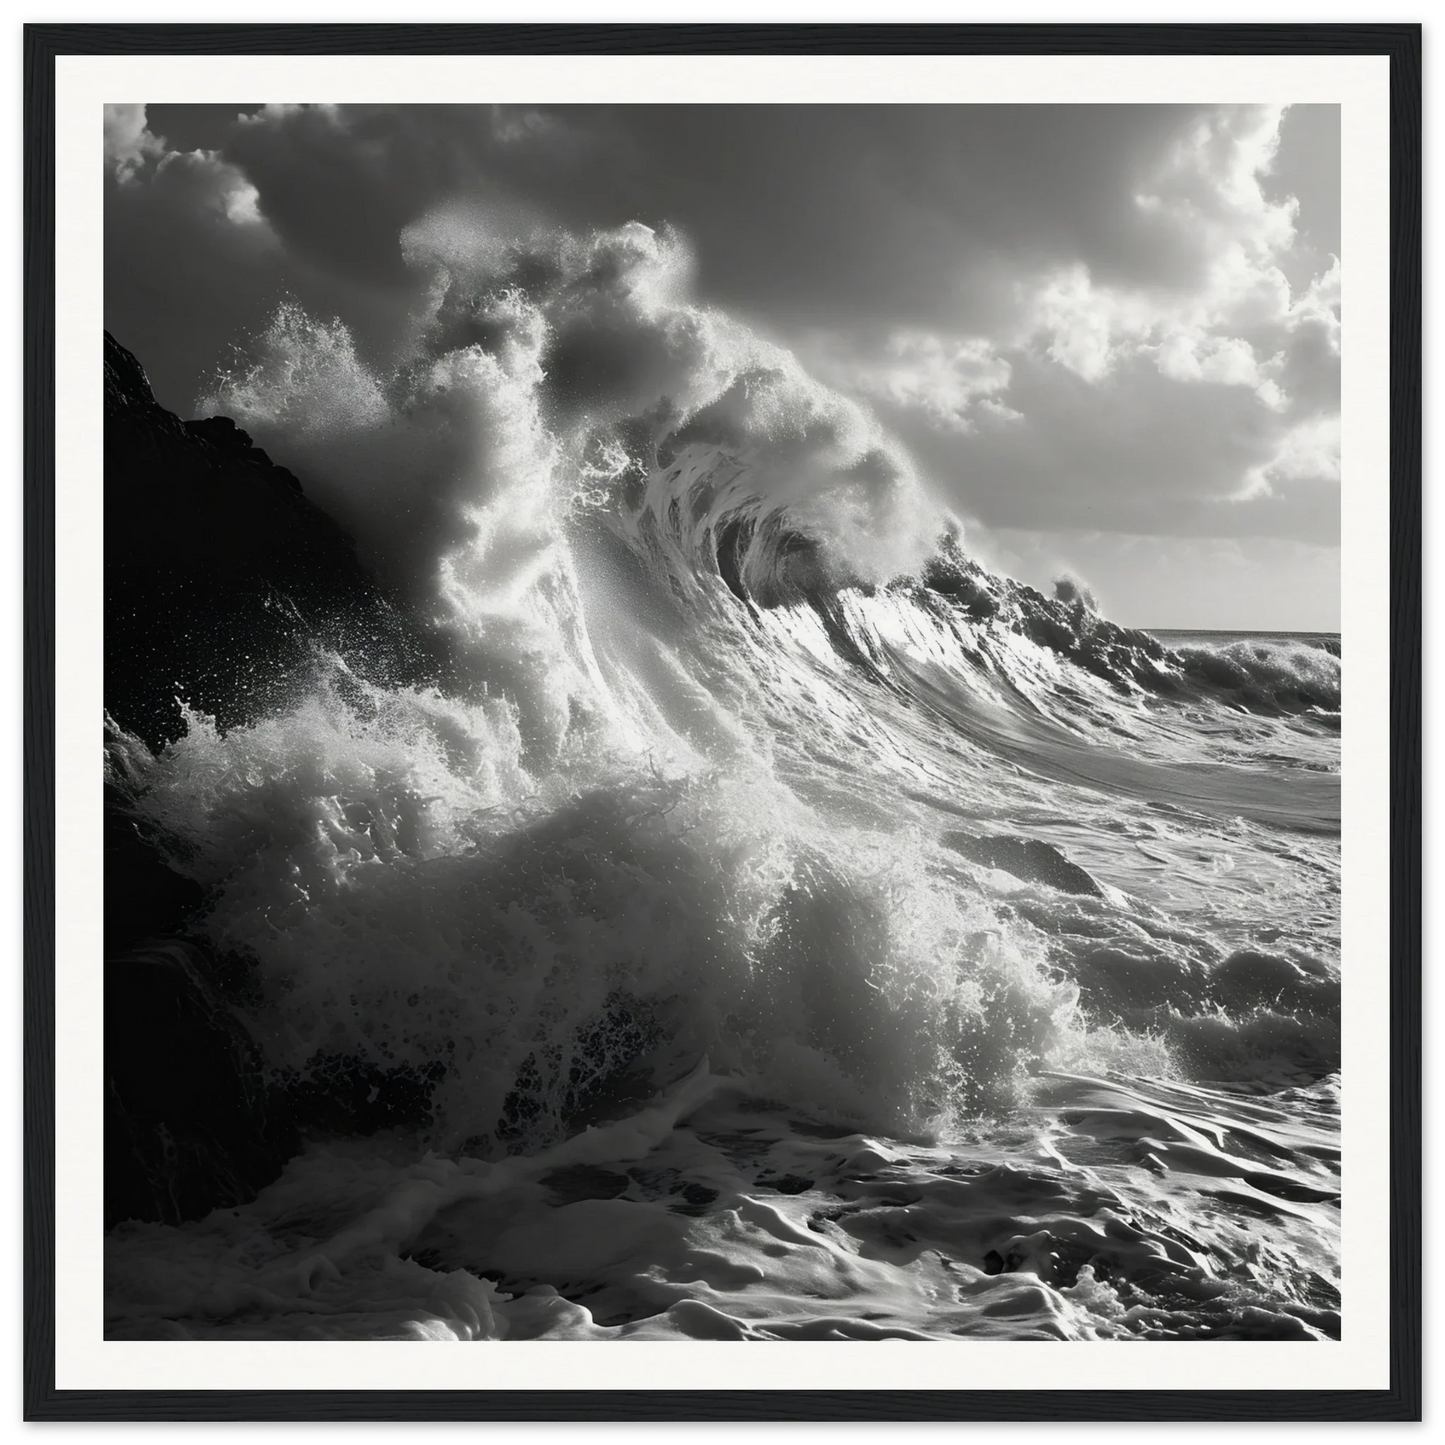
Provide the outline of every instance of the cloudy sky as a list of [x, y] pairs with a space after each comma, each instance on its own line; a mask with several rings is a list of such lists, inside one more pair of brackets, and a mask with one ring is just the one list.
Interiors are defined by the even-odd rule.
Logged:
[[428, 284], [403, 256], [402, 230], [441, 208], [506, 228], [672, 225], [689, 240], [695, 260], [694, 291], [794, 351], [817, 377], [869, 405], [906, 447], [939, 497], [965, 520], [971, 547], [991, 564], [1038, 586], [1065, 572], [1085, 580], [1117, 621], [1155, 627], [1336, 629], [1339, 603], [1339, 124], [1337, 107], [973, 106], [279, 107], [111, 106], [106, 116], [106, 326], [145, 363], [160, 401], [187, 416], [284, 300], [347, 323], [362, 357], [384, 368]]

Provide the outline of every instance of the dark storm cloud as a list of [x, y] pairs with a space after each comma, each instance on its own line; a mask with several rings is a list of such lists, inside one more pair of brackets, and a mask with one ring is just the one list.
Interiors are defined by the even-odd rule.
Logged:
[[468, 194], [494, 199], [505, 196], [512, 152], [523, 148], [530, 167], [565, 172], [558, 158], [575, 153], [570, 132], [562, 123], [533, 111], [510, 108], [464, 106], [350, 107], [270, 107], [234, 122], [218, 152], [258, 187], [262, 212], [290, 249], [320, 265], [376, 285], [405, 285], [408, 279], [398, 239], [403, 228], [442, 200]]
[[1162, 244], [1158, 226], [1130, 222], [1131, 177], [1164, 133], [1186, 129], [1192, 112], [1151, 107], [1098, 107], [1083, 113], [1052, 107], [975, 107], [703, 106], [614, 108], [603, 113], [565, 113], [575, 126], [596, 135], [608, 165], [585, 167], [554, 189], [550, 199], [567, 222], [671, 221], [694, 239], [704, 294], [782, 323], [818, 324], [869, 317], [883, 323], [981, 320], [998, 312], [991, 282], [1019, 267], [1085, 256], [1106, 275], [1120, 269], [1187, 284], [1197, 260], [1185, 246]]
[[695, 254], [694, 294], [751, 320], [838, 388], [873, 406], [904, 438], [952, 507], [992, 528], [1095, 529], [1163, 536], [1274, 536], [1327, 544], [1337, 532], [1339, 323], [1337, 107], [985, 106], [264, 107], [117, 107], [107, 133], [107, 319], [144, 356], [163, 401], [186, 411], [234, 344], [245, 345], [284, 298], [349, 325], [361, 356], [383, 364], [425, 293], [429, 276], [406, 262], [402, 233], [442, 207], [508, 234], [546, 226], [582, 232], [634, 221], [680, 229]]
[[168, 405], [187, 411], [204, 382], [235, 345], [244, 346], [282, 300], [294, 299], [308, 309], [341, 316], [356, 333], [362, 352], [380, 360], [425, 288], [426, 278], [405, 266], [400, 232], [439, 203], [459, 195], [517, 208], [505, 177], [519, 168], [510, 152], [524, 149], [533, 167], [585, 149], [585, 139], [532, 110], [490, 107], [187, 106], [155, 107], [155, 130], [145, 130], [144, 154], [123, 134], [124, 150], [107, 165], [107, 324], [146, 357], [157, 392]]
[[1328, 268], [1330, 257], [1340, 255], [1341, 201], [1340, 140], [1340, 106], [1315, 104], [1291, 106], [1281, 121], [1279, 153], [1263, 187], [1267, 195], [1279, 201], [1292, 197], [1298, 201], [1297, 243], [1281, 262], [1292, 283], [1304, 289], [1313, 277]]
[[238, 107], [155, 107], [153, 131], [181, 145], [204, 142], [259, 187], [265, 216], [298, 254], [377, 281], [400, 282], [399, 230], [437, 201], [464, 193], [525, 198], [567, 226], [674, 223], [697, 249], [702, 294], [785, 325], [850, 321], [986, 323], [1002, 311], [996, 284], [1023, 266], [1082, 259], [1104, 280], [1126, 275], [1184, 287], [1197, 281], [1203, 258], [1191, 233], [1135, 211], [1133, 189], [1153, 158], [1182, 135], [1201, 112], [1191, 107], [708, 106], [558, 107], [545, 111], [481, 106], [276, 107], [238, 119]]

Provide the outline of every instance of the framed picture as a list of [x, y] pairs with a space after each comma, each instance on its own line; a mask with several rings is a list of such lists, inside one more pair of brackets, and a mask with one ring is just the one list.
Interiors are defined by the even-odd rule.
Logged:
[[38, 26], [26, 29], [26, 1411], [29, 1419], [1418, 1419], [1420, 1406], [1419, 966], [1420, 34], [1418, 26]]

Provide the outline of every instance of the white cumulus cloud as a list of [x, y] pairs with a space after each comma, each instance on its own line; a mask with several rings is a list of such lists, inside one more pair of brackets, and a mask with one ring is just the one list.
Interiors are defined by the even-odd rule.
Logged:
[[1100, 282], [1082, 262], [1054, 269], [1020, 289], [1025, 302], [1021, 333], [1024, 344], [1039, 344], [1050, 359], [1091, 383], [1101, 382], [1134, 357], [1151, 357], [1163, 376], [1181, 383], [1248, 387], [1269, 410], [1284, 412], [1290, 399], [1280, 379], [1293, 332], [1310, 323], [1326, 328], [1338, 353], [1339, 262], [1296, 298], [1279, 263], [1295, 242], [1296, 199], [1271, 199], [1262, 187], [1277, 152], [1281, 110], [1273, 107], [1230, 108], [1201, 118], [1171, 150], [1135, 201], [1141, 213], [1197, 249], [1202, 265], [1203, 284], [1189, 289], [1118, 279]]
[[860, 365], [852, 380], [858, 390], [905, 410], [920, 410], [937, 428], [963, 433], [973, 430], [975, 410], [983, 409], [998, 420], [1018, 416], [997, 398], [1008, 388], [1012, 368], [987, 339], [946, 337], [915, 330], [899, 330], [889, 338], [880, 359]]

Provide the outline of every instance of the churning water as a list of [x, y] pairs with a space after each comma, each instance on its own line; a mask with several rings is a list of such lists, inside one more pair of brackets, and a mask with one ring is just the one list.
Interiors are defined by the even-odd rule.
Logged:
[[406, 233], [408, 256], [435, 278], [405, 355], [384, 371], [362, 364], [346, 331], [283, 307], [247, 369], [223, 378], [205, 408], [235, 416], [350, 527], [377, 574], [435, 621], [456, 663], [444, 686], [387, 687], [368, 678], [362, 657], [322, 653], [286, 708], [224, 734], [204, 715], [160, 755], [113, 729], [106, 767], [179, 868], [209, 889], [204, 943], [250, 960], [256, 986], [244, 1016], [275, 1078], [296, 1080], [339, 1059], [411, 1074], [430, 1090], [425, 1123], [360, 1138], [315, 1138], [254, 1202], [181, 1226], [123, 1223], [108, 1238], [108, 1331], [113, 1338], [1314, 1338], [1338, 1335], [1339, 649], [1333, 638], [1153, 636], [1114, 627], [1071, 585], [1049, 598], [984, 571], [873, 419], [732, 318], [689, 302], [686, 252], [639, 226], [585, 238], [488, 236], [443, 215]]

